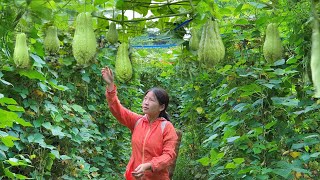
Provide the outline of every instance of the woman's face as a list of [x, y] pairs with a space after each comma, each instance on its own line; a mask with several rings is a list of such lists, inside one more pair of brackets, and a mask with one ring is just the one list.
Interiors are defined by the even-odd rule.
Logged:
[[152, 91], [149, 91], [145, 96], [142, 103], [142, 107], [143, 113], [152, 116], [158, 116], [162, 110], [163, 110], [165, 105], [160, 105], [158, 100], [157, 99], [155, 95]]

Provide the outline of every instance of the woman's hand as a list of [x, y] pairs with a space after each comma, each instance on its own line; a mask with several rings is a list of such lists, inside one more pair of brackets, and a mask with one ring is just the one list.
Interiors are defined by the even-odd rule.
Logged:
[[101, 72], [103, 78], [107, 84], [107, 87], [108, 91], [112, 91], [114, 86], [114, 78], [112, 70], [108, 67], [106, 67], [102, 69]]
[[143, 163], [145, 164], [140, 164], [132, 173], [132, 174], [135, 178], [139, 178], [143, 176], [145, 171], [147, 170], [151, 170], [151, 168], [152, 164], [150, 163]]

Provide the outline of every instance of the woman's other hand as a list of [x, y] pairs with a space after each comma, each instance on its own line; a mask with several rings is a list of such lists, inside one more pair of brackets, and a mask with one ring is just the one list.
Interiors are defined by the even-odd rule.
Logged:
[[151, 170], [151, 163], [143, 163], [145, 164], [140, 164], [132, 173], [132, 174], [135, 178], [139, 178], [143, 176], [145, 171], [147, 170]]
[[106, 67], [102, 69], [101, 72], [103, 78], [107, 84], [107, 89], [108, 91], [112, 91], [114, 87], [114, 78], [112, 70], [108, 67]]

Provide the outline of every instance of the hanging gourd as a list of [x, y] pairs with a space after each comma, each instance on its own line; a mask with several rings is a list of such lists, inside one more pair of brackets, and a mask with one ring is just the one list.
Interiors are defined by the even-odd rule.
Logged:
[[129, 47], [127, 43], [122, 43], [118, 48], [116, 60], [115, 65], [115, 73], [117, 78], [120, 82], [124, 82], [129, 81], [132, 77], [132, 65], [129, 56]]
[[107, 41], [111, 43], [111, 44], [115, 44], [118, 40], [118, 33], [116, 27], [116, 23], [112, 22], [111, 21], [109, 28], [108, 33], [107, 31], [106, 37]]
[[282, 58], [283, 50], [279, 33], [277, 25], [274, 23], [269, 23], [266, 30], [266, 36], [263, 48], [263, 53], [265, 58], [267, 62], [273, 62]]
[[76, 60], [78, 65], [86, 67], [87, 66], [93, 61], [96, 51], [97, 44], [93, 28], [93, 24], [91, 14], [87, 12], [79, 13], [76, 19], [76, 27], [72, 45], [73, 54]]
[[30, 63], [29, 55], [28, 50], [28, 49], [26, 41], [26, 37], [25, 33], [19, 33], [18, 35], [17, 33], [16, 39], [14, 51], [13, 58], [14, 62], [16, 66], [17, 67], [21, 68], [25, 68], [29, 67]]
[[224, 58], [225, 54], [225, 47], [223, 43], [222, 39], [220, 35], [219, 28], [217, 21], [209, 20], [208, 20], [204, 26], [202, 32], [201, 38], [198, 51], [198, 58], [200, 62], [202, 62], [207, 65], [212, 66], [216, 64], [222, 60]]
[[51, 55], [54, 54], [58, 53], [60, 46], [60, 42], [57, 35], [57, 28], [54, 26], [49, 26], [46, 32], [46, 35], [44, 39], [44, 46], [47, 53]]
[[315, 90], [314, 97], [319, 98], [320, 98], [320, 39], [319, 20], [316, 18], [314, 18], [313, 22], [314, 22], [312, 30], [312, 38], [311, 57], [311, 63], [310, 61], [311, 69], [312, 79]]
[[198, 31], [194, 28], [192, 28], [191, 31], [191, 37], [189, 41], [189, 48], [194, 51], [197, 51], [199, 49], [199, 45], [200, 41], [198, 35]]

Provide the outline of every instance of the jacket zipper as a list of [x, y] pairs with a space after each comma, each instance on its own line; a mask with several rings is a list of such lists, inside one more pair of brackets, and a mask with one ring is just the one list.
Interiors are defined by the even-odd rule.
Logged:
[[149, 122], [149, 128], [143, 142], [142, 155], [142, 165], [144, 162], [144, 156], [145, 146], [146, 140], [148, 136], [151, 129], [151, 125]]

